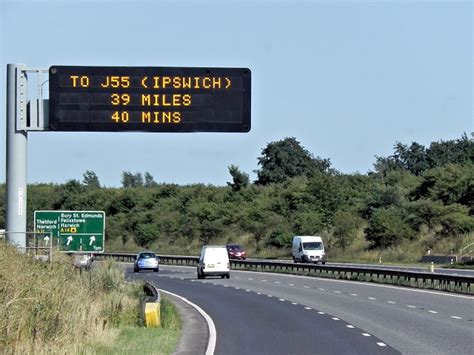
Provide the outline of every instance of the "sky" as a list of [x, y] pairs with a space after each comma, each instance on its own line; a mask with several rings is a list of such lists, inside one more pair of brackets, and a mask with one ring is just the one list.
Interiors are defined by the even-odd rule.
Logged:
[[268, 143], [294, 136], [312, 155], [330, 159], [334, 168], [344, 173], [366, 173], [374, 168], [375, 156], [391, 156], [395, 142], [409, 144], [414, 141], [427, 146], [434, 141], [457, 139], [474, 131], [473, 112], [473, 1], [222, 1], [105, 1], [52, 1], [0, 0], [0, 118], [0, 181], [5, 181], [5, 94], [6, 64], [23, 63], [29, 68], [48, 68], [52, 65], [111, 66], [149, 66], [250, 68], [252, 75], [251, 132], [245, 133], [44, 132], [28, 132], [28, 183], [63, 183], [71, 179], [82, 180], [86, 170], [94, 171], [103, 186], [120, 187], [122, 172], [141, 173], [149, 172], [157, 183], [195, 184], [200, 183], [222, 186], [232, 180], [228, 168], [232, 163], [255, 180], [258, 158]]

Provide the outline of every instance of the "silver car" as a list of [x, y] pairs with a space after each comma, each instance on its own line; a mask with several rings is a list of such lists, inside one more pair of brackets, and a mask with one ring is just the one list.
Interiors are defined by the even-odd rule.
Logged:
[[140, 270], [153, 270], [154, 272], [158, 272], [159, 270], [159, 258], [152, 252], [145, 251], [143, 252], [139, 252], [136, 257], [136, 259], [134, 263], [134, 272], [140, 272]]

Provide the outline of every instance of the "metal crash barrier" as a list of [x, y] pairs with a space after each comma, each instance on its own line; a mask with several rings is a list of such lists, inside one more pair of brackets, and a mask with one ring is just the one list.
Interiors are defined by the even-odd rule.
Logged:
[[[264, 261], [252, 261], [230, 260], [231, 268], [235, 270], [269, 272], [348, 280], [379, 283], [416, 288], [430, 289], [450, 292], [470, 294], [474, 294], [474, 277], [453, 275], [429, 272], [421, 272], [394, 270], [390, 270], [373, 267], [364, 267], [325, 265]], [[158, 255], [161, 264], [168, 265], [196, 266], [198, 262], [198, 257], [185, 256]], [[124, 253], [102, 253], [96, 255], [96, 259], [109, 258], [113, 258], [118, 261], [129, 262], [134, 262], [136, 254]]]

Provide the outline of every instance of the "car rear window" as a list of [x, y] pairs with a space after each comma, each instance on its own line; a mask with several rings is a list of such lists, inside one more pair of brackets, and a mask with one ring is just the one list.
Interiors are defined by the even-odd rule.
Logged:
[[141, 255], [140, 253], [140, 258], [145, 259], [155, 258], [156, 257], [154, 253], [142, 253]]

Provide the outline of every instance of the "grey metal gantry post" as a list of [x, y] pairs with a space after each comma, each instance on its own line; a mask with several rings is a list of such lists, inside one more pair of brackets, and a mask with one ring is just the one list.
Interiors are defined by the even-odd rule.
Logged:
[[5, 225], [7, 239], [9, 243], [21, 248], [26, 248], [26, 219], [27, 215], [26, 206], [27, 184], [27, 131], [19, 129], [19, 122], [26, 119], [27, 96], [26, 98], [27, 83], [24, 71], [26, 65], [18, 64], [7, 64], [7, 71], [6, 134], [6, 227]]

